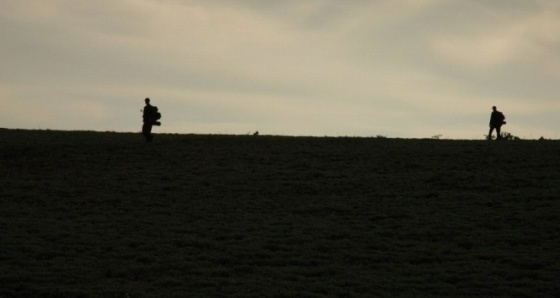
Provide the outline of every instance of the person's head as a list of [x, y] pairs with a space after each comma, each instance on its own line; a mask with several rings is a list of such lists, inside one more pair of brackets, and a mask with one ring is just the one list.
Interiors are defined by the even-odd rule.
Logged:
[[493, 106], [492, 109], [494, 111], [498, 110], [497, 109], [496, 106]]
[[146, 98], [145, 101], [146, 104], [149, 104], [150, 103], [150, 99], [148, 98]]

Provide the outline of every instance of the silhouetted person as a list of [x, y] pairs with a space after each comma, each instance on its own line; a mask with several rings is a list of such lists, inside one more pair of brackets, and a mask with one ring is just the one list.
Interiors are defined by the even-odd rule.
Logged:
[[152, 142], [153, 136], [151, 133], [153, 125], [161, 125], [161, 123], [157, 121], [159, 119], [160, 115], [158, 111], [157, 107], [150, 105], [150, 99], [146, 97], [145, 102], [146, 104], [143, 110], [143, 122], [142, 133], [146, 139], [146, 142]]
[[493, 111], [491, 114], [490, 122], [489, 124], [490, 128], [488, 136], [488, 139], [491, 140], [492, 138], [492, 133], [495, 128], [496, 131], [498, 140], [502, 138], [501, 135], [501, 126], [507, 123], [504, 121], [505, 117], [502, 112], [498, 111], [496, 107], [497, 106], [492, 106]]

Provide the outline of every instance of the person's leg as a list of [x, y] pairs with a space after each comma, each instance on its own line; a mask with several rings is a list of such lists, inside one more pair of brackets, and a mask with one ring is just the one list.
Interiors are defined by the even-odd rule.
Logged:
[[502, 127], [498, 126], [496, 127], [497, 139], [502, 139], [501, 132], [501, 128]]
[[490, 127], [488, 135], [488, 140], [492, 140], [492, 133], [494, 129], [494, 127]]
[[151, 135], [152, 125], [145, 123], [144, 124], [142, 128], [142, 132], [144, 136], [145, 137], [147, 142], [150, 142], [152, 140], [153, 136]]
[[148, 137], [147, 141], [150, 142], [152, 141], [153, 137], [152, 132], [151, 134], [152, 130], [152, 125], [148, 125], [147, 129], [148, 133]]

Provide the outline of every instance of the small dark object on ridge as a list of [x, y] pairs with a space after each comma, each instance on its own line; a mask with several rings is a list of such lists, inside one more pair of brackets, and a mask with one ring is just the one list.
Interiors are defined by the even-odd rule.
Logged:
[[152, 142], [153, 136], [151, 133], [153, 125], [161, 126], [161, 122], [157, 120], [161, 119], [161, 113], [159, 113], [158, 108], [150, 104], [150, 99], [146, 97], [145, 102], [145, 106], [143, 110], [143, 120], [142, 133], [146, 139], [146, 142]]
[[489, 125], [490, 129], [488, 135], [488, 140], [492, 140], [492, 134], [493, 130], [496, 130], [496, 135], [497, 133], [496, 139], [498, 140], [502, 139], [501, 132], [501, 126], [505, 124], [506, 124], [505, 117], [503, 113], [497, 110], [496, 106], [493, 106]]

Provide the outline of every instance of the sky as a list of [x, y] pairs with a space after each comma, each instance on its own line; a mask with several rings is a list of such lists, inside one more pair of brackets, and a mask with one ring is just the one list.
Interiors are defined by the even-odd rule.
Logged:
[[129, 132], [141, 132], [141, 110], [147, 96], [162, 114], [162, 127], [154, 127], [154, 133], [250, 134], [258, 130], [262, 135], [391, 137], [398, 138], [483, 139], [486, 134], [492, 106], [505, 113], [507, 124], [501, 129], [524, 139], [560, 138], [560, 0], [348, 0], [236, 0], [0, 0], [0, 127], [17, 129], [83, 130]]

